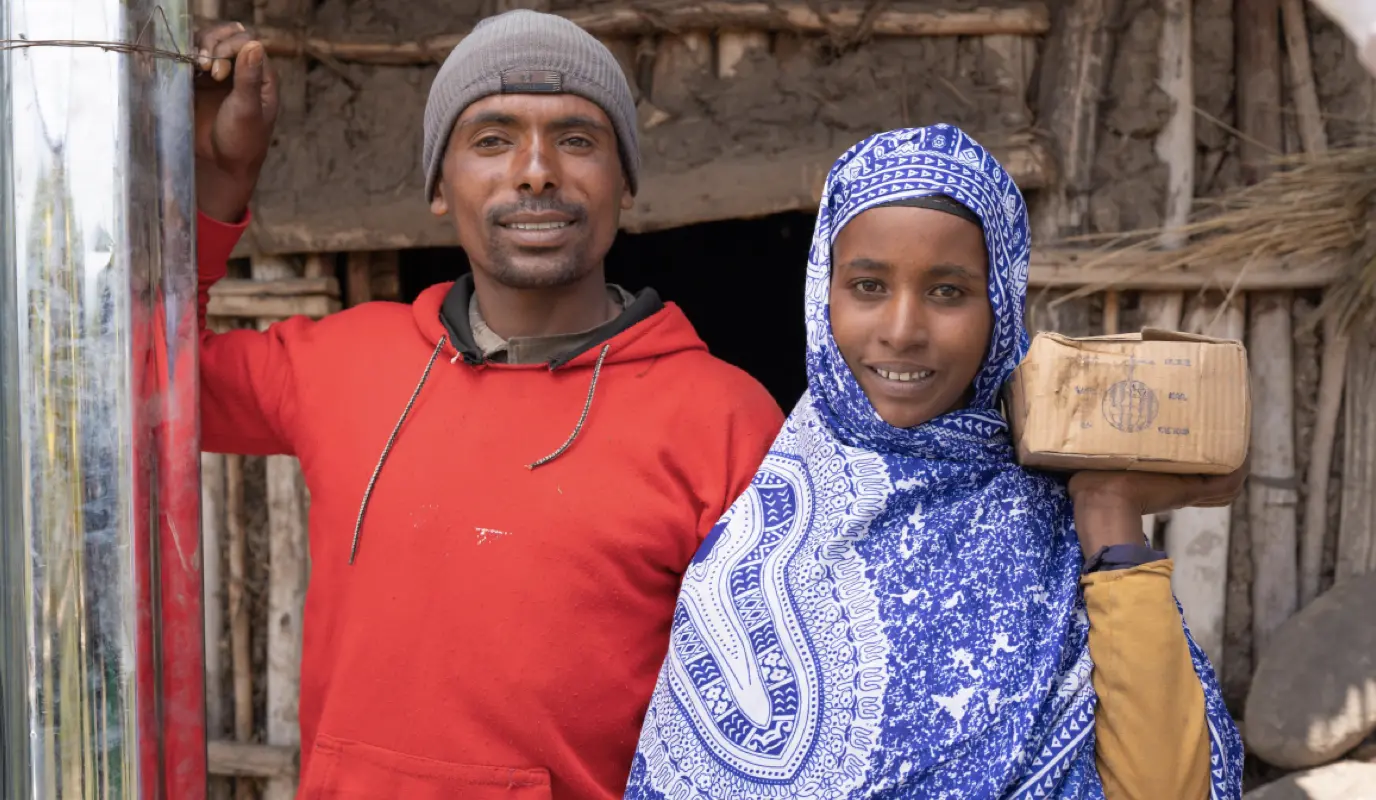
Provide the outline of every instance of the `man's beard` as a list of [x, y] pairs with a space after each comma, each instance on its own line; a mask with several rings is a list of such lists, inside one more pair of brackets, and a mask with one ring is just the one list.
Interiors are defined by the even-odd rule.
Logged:
[[[588, 253], [589, 245], [586, 226], [587, 211], [581, 206], [563, 202], [557, 199], [537, 199], [529, 198], [519, 203], [497, 207], [489, 211], [487, 218], [491, 233], [488, 250], [489, 261], [488, 270], [493, 280], [506, 287], [521, 290], [531, 290], [559, 288], [575, 284], [591, 273], [595, 266]], [[502, 229], [498, 220], [506, 216], [521, 212], [536, 212], [557, 211], [570, 217], [579, 236], [562, 248], [525, 252], [515, 249], [498, 234]]]
[[503, 286], [514, 289], [529, 290], [558, 288], [575, 284], [589, 274], [594, 266], [586, 254], [586, 243], [576, 242], [564, 249], [534, 253], [513, 252], [502, 243], [493, 240], [490, 244], [488, 271], [492, 279]]

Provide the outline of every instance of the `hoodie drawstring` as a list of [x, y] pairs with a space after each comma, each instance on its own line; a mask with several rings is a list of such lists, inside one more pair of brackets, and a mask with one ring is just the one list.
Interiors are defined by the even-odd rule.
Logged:
[[[412, 410], [417, 399], [447, 341], [447, 336], [442, 336], [428, 361], [421, 377], [386, 443], [367, 485], [356, 521], [349, 556], [349, 565], [354, 563], [367, 509], [379, 475], [394, 446], [403, 425]], [[589, 415], [602, 367], [611, 347], [609, 343], [602, 347], [595, 365], [589, 389], [581, 415], [571, 435], [555, 452], [527, 466], [531, 470], [547, 464], [561, 456], [569, 449], [580, 434]]]
[[369, 480], [355, 525], [348, 564], [353, 565], [365, 516], [376, 482], [403, 425], [426, 382], [436, 360], [446, 343], [448, 337], [442, 335], [427, 364], [422, 375], [392, 432]]
[[590, 411], [603, 363], [609, 352], [611, 345], [609, 343], [603, 346], [596, 362], [590, 385], [582, 413], [573, 431], [566, 441], [553, 453], [527, 466], [530, 471], [549, 463], [561, 456], [570, 448], [582, 430]]

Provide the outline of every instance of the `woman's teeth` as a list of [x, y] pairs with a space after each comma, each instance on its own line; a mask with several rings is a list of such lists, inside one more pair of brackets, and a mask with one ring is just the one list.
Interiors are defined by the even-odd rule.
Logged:
[[893, 372], [881, 369], [874, 368], [874, 370], [879, 376], [888, 380], [903, 382], [909, 382], [922, 380], [932, 375], [932, 371], [928, 370], [924, 370], [915, 372]]
[[507, 227], [518, 230], [551, 230], [566, 227], [569, 223], [561, 221], [559, 222], [533, 222], [527, 223], [523, 222], [513, 223], [508, 223]]

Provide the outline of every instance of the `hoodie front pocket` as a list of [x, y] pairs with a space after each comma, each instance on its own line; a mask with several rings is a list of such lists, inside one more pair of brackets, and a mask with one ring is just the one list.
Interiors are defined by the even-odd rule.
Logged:
[[316, 740], [310, 761], [310, 768], [300, 795], [301, 800], [381, 800], [388, 798], [411, 800], [448, 800], [453, 797], [468, 800], [551, 800], [550, 773], [542, 767], [509, 767], [452, 763], [410, 755], [366, 744], [320, 735]]

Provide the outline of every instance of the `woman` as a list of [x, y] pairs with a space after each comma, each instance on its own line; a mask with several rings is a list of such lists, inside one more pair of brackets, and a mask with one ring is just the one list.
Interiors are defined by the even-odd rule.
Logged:
[[999, 404], [1000, 390], [1028, 348], [1023, 322], [1029, 253], [1026, 207], [1011, 178], [988, 153], [956, 128], [940, 125], [878, 134], [853, 147], [831, 169], [818, 218], [807, 274], [808, 393], [800, 400], [748, 490], [706, 538], [684, 578], [667, 657], [647, 714], [626, 796], [630, 798], [955, 798], [1240, 797], [1242, 747], [1206, 658], [1187, 636], [1169, 590], [1169, 566], [1141, 545], [1140, 513], [1225, 501], [1238, 492], [1242, 475], [1211, 479], [1081, 472], [1066, 484], [1017, 467]]

